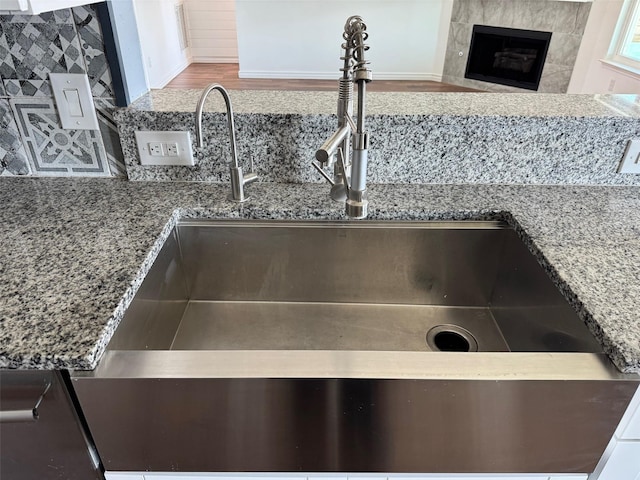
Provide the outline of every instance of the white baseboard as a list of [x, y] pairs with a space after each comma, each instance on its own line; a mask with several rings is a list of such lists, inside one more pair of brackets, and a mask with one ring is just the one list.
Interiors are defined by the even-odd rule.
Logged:
[[193, 63], [224, 63], [235, 64], [239, 63], [237, 57], [224, 57], [202, 56], [193, 56]]
[[[239, 78], [252, 79], [299, 79], [322, 80], [336, 80], [340, 78], [340, 73], [336, 71], [335, 73], [302, 71], [298, 72], [292, 71], [253, 71], [240, 69], [239, 74]], [[401, 80], [432, 81], [441, 82], [442, 75], [429, 73], [377, 72], [373, 71], [373, 80]]]
[[425, 73], [393, 72], [380, 72], [376, 73], [374, 70], [373, 75], [374, 80], [392, 80], [425, 81], [430, 81], [441, 82], [442, 78], [442, 74]]
[[157, 89], [161, 89], [163, 88], [180, 73], [192, 63], [191, 57], [188, 57], [182, 62], [174, 68], [168, 73], [158, 82], [154, 82], [154, 85], [150, 85], [150, 88]]

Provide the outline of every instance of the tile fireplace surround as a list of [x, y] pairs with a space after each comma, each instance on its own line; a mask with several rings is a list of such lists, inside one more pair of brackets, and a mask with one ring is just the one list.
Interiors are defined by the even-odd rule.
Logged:
[[449, 32], [443, 77], [443, 82], [498, 92], [524, 92], [528, 90], [464, 78], [472, 32], [473, 24], [553, 32], [538, 91], [548, 93], [566, 93], [590, 11], [591, 3], [547, 0], [455, 0]]

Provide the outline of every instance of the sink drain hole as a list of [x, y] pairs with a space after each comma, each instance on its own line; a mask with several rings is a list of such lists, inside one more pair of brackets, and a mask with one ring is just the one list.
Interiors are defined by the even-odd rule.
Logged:
[[474, 336], [467, 329], [453, 325], [440, 325], [433, 328], [427, 332], [427, 343], [432, 350], [447, 352], [473, 352], [478, 351], [478, 345]]
[[470, 349], [470, 345], [467, 339], [455, 332], [440, 332], [434, 336], [434, 343], [439, 351], [455, 351], [468, 352]]

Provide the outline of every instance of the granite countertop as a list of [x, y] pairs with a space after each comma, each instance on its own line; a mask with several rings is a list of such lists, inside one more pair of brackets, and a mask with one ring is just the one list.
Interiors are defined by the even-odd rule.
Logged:
[[[597, 117], [640, 117], [640, 95], [600, 94], [595, 95], [573, 94], [521, 94], [481, 93], [367, 92], [367, 115], [441, 115], [464, 116], [545, 117], [567, 117], [574, 118]], [[263, 114], [334, 115], [336, 110], [337, 92], [302, 91], [262, 91], [239, 90], [229, 92], [235, 114]], [[146, 111], [163, 112], [195, 112], [202, 90], [178, 89], [154, 90], [140, 98], [121, 113]], [[212, 92], [207, 99], [205, 111], [224, 112], [225, 106], [222, 97], [216, 92]]]
[[[51, 369], [94, 369], [130, 300], [174, 222], [183, 216], [264, 219], [342, 219], [342, 208], [328, 199], [326, 185], [258, 183], [250, 186], [252, 200], [241, 206], [226, 201], [227, 184], [134, 182], [105, 179], [46, 179], [0, 178], [1, 221], [0, 282], [0, 368]], [[602, 345], [621, 372], [640, 372], [640, 187], [453, 185], [370, 185], [370, 219], [505, 219], [515, 226]]]

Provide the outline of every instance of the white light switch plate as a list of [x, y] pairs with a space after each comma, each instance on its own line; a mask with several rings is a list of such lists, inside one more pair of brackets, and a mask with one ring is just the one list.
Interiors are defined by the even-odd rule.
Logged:
[[99, 126], [97, 118], [90, 85], [87, 74], [50, 73], [49, 77], [62, 127], [71, 130], [99, 130]]
[[160, 165], [169, 166], [173, 165], [182, 166], [194, 166], [194, 160], [190, 132], [186, 131], [136, 131], [135, 134], [141, 165]]
[[631, 173], [640, 174], [640, 139], [633, 139], [628, 141], [627, 146], [624, 153], [623, 158], [618, 169], [618, 173]]

